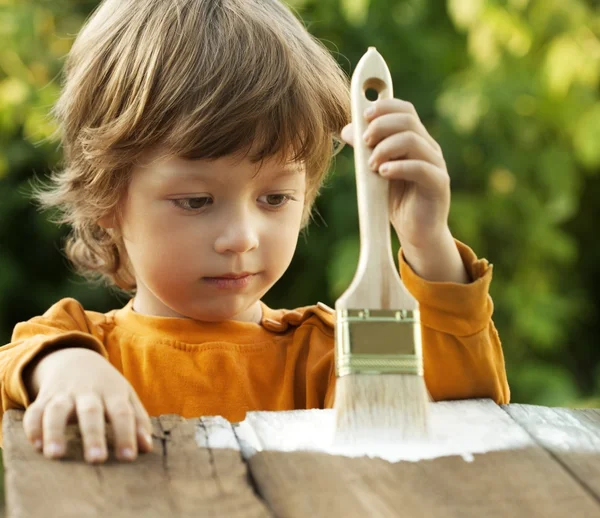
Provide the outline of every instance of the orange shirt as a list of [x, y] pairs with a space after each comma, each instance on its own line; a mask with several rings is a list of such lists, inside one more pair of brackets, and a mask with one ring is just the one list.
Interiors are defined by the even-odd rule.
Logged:
[[[30, 402], [22, 377], [23, 370], [36, 355], [50, 346], [73, 346], [90, 348], [107, 358], [131, 383], [151, 416], [173, 413], [189, 418], [204, 415], [221, 415], [232, 422], [243, 420], [246, 412], [253, 410], [281, 410], [332, 407], [335, 384], [334, 359], [334, 316], [320, 305], [290, 310], [272, 310], [262, 303], [263, 315], [261, 324], [232, 321], [209, 323], [188, 319], [147, 316], [132, 311], [133, 298], [125, 307], [105, 313], [86, 311], [75, 299], [67, 298], [59, 301], [43, 315], [15, 325], [11, 343], [0, 348], [0, 384], [1, 412], [14, 408], [26, 408]], [[489, 293], [493, 267], [484, 259], [478, 259], [470, 248], [457, 241], [460, 253], [473, 282], [465, 284], [426, 281], [415, 274], [399, 253], [400, 271], [403, 282], [420, 304], [425, 381], [433, 400], [489, 397], [500, 403], [509, 403], [509, 390], [500, 340], [492, 320], [493, 305]]]

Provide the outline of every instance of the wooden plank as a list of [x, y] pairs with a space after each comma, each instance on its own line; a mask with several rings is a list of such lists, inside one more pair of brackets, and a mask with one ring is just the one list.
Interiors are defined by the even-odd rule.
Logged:
[[531, 405], [513, 404], [502, 406], [510, 416], [532, 435], [534, 439], [551, 453], [594, 497], [600, 501], [600, 409], [581, 409], [553, 408]]
[[[164, 484], [162, 472], [162, 445], [155, 437], [154, 452], [140, 457], [135, 464], [126, 464], [117, 462], [112, 451], [106, 464], [102, 466], [91, 466], [84, 462], [80, 435], [75, 425], [70, 425], [67, 430], [68, 444], [66, 458], [60, 461], [47, 460], [30, 445], [25, 436], [22, 424], [23, 411], [11, 410], [5, 414], [3, 421], [6, 506], [8, 517], [35, 517], [48, 516], [50, 509], [52, 515], [61, 517], [138, 516], [142, 513], [146, 516], [159, 516], [164, 507], [162, 501], [156, 508], [142, 498], [149, 488], [159, 491]], [[109, 446], [113, 442], [109, 431]]]
[[[284, 413], [248, 413], [245, 423], [234, 426], [257, 487], [277, 516], [282, 518], [343, 516], [348, 517], [371, 516], [384, 517], [459, 517], [562, 518], [566, 516], [591, 517], [600, 516], [600, 507], [594, 498], [517, 424], [491, 400], [435, 404], [432, 410], [453, 408], [453, 419], [445, 418], [449, 430], [436, 430], [433, 435], [446, 439], [437, 446], [450, 448], [452, 440], [460, 446], [462, 433], [473, 438], [472, 462], [464, 461], [470, 457], [461, 445], [460, 455], [451, 455], [411, 462], [407, 461], [390, 462], [381, 458], [351, 457], [327, 454], [317, 438], [329, 436], [326, 424], [329, 410], [318, 411], [324, 417], [321, 421], [312, 412], [310, 427], [303, 425], [297, 412], [288, 413], [289, 427]], [[287, 450], [301, 449], [311, 445], [324, 451], [273, 451], [268, 448]], [[499, 443], [498, 439], [505, 432], [513, 442]], [[409, 457], [411, 452], [400, 449], [400, 454]]]
[[159, 419], [153, 418], [154, 449], [152, 453], [142, 455], [133, 463], [117, 462], [112, 453], [112, 436], [109, 429], [109, 448], [111, 455], [106, 464], [94, 466], [86, 464], [83, 459], [81, 439], [76, 424], [68, 427], [68, 446], [66, 458], [60, 461], [50, 461], [34, 450], [25, 437], [22, 425], [23, 411], [10, 410], [3, 418], [5, 479], [8, 518], [53, 516], [86, 518], [93, 517], [129, 518], [134, 517], [187, 517], [203, 515], [220, 516], [222, 511], [233, 517], [260, 517], [271, 516], [264, 504], [255, 496], [247, 478], [246, 467], [237, 449], [220, 449], [213, 454], [208, 447], [198, 447], [195, 440], [196, 429], [203, 429], [198, 420], [188, 421], [177, 416], [163, 416]]
[[211, 426], [213, 420], [207, 417], [205, 425], [201, 419], [193, 419], [187, 420], [175, 415], [159, 417], [163, 432], [168, 439], [165, 448], [165, 467], [167, 474], [169, 491], [175, 504], [179, 516], [225, 516], [235, 518], [262, 518], [272, 516], [261, 500], [256, 497], [248, 480], [247, 468], [236, 445], [235, 437], [229, 424], [229, 439], [227, 448], [212, 449], [211, 439], [207, 434], [207, 427]]
[[314, 518], [335, 516], [354, 517], [375, 516], [379, 518], [394, 517], [412, 517], [477, 518], [481, 517], [532, 518], [596, 517], [600, 515], [600, 508], [567, 473], [562, 470], [539, 448], [533, 447], [510, 451], [499, 451], [475, 455], [475, 462], [469, 463], [457, 456], [443, 457], [415, 462], [402, 461], [390, 463], [381, 459], [359, 458], [347, 458], [320, 453], [296, 452], [260, 452], [248, 461], [260, 491], [279, 518], [290, 518], [310, 516]]

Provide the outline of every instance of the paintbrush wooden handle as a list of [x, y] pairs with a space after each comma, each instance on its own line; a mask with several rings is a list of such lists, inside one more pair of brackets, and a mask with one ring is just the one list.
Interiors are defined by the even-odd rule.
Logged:
[[360, 234], [360, 254], [358, 268], [350, 287], [336, 302], [336, 309], [416, 309], [419, 305], [401, 282], [392, 253], [389, 214], [389, 181], [370, 169], [368, 162], [372, 152], [365, 142], [363, 136], [368, 124], [364, 116], [365, 110], [373, 104], [365, 95], [367, 90], [372, 89], [379, 93], [378, 100], [394, 97], [390, 72], [384, 60], [374, 47], [370, 47], [366, 54], [361, 58], [352, 76], [351, 89], [351, 107], [354, 136], [354, 149]]

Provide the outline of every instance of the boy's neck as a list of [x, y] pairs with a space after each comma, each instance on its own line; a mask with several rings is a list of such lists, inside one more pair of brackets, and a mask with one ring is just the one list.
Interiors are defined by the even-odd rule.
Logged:
[[[191, 318], [171, 310], [157, 310], [144, 304], [143, 300], [136, 296], [133, 301], [132, 308], [134, 312], [149, 316], [155, 316], [173, 318], [181, 318], [187, 319]], [[263, 313], [260, 301], [256, 301], [250, 308], [228, 319], [232, 321], [248, 322], [260, 324], [262, 320]]]

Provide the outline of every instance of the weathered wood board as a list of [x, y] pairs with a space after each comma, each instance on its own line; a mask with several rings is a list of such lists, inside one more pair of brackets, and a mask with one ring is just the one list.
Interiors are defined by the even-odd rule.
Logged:
[[[132, 464], [119, 463], [112, 457], [105, 465], [91, 466], [83, 462], [80, 437], [75, 426], [71, 426], [67, 460], [47, 461], [27, 443], [22, 428], [22, 411], [8, 411], [4, 418], [4, 454], [8, 517], [98, 517], [162, 516], [287, 517], [443, 517], [599, 517], [596, 414], [584, 412], [515, 405], [500, 407], [488, 400], [435, 403], [432, 408], [435, 427], [430, 444], [400, 445], [392, 451], [376, 447], [342, 453], [328, 443], [333, 411], [250, 412], [244, 422], [232, 424], [218, 416], [187, 420], [173, 414], [153, 419], [154, 452], [142, 455]], [[571, 442], [565, 452], [556, 445], [561, 433], [567, 434]], [[571, 415], [576, 415], [580, 422], [574, 426]], [[571, 431], [575, 426], [579, 432], [579, 440]], [[587, 444], [587, 450], [578, 447]]]
[[163, 416], [153, 419], [154, 452], [139, 456], [135, 463], [120, 463], [112, 455], [106, 464], [93, 466], [84, 463], [80, 437], [75, 426], [69, 426], [69, 442], [67, 459], [59, 461], [47, 460], [28, 443], [22, 429], [22, 411], [8, 411], [3, 421], [6, 504], [8, 517], [43, 517], [54, 516], [64, 518], [111, 517], [109, 518], [228, 516], [235, 518], [260, 518], [273, 516], [257, 496], [248, 482], [247, 468], [238, 449], [215, 449], [198, 447], [195, 438], [197, 430], [203, 430], [199, 419], [187, 420], [177, 416]]

